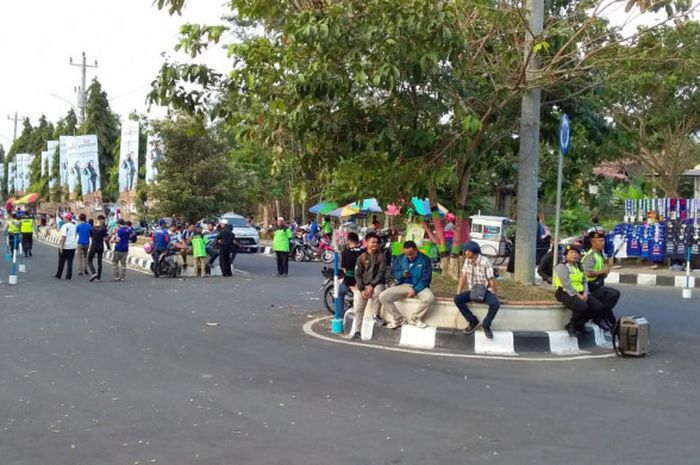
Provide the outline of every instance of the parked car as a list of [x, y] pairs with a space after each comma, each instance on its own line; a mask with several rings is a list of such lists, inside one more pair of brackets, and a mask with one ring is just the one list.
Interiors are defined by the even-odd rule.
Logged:
[[240, 243], [241, 247], [240, 251], [256, 253], [259, 251], [260, 244], [259, 233], [255, 228], [248, 225], [244, 217], [233, 212], [227, 212], [217, 218], [205, 219], [201, 220], [200, 223], [205, 224], [213, 219], [217, 224], [220, 220], [225, 219], [232, 229], [237, 241]]

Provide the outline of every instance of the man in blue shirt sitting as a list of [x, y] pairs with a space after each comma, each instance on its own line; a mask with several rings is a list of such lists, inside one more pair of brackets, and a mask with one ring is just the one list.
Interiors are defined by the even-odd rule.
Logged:
[[396, 306], [395, 302], [406, 298], [419, 300], [419, 306], [408, 319], [408, 323], [421, 328], [428, 327], [423, 320], [435, 298], [429, 286], [432, 278], [432, 265], [430, 259], [419, 251], [414, 241], [406, 241], [403, 247], [404, 253], [398, 256], [392, 267], [392, 274], [396, 282], [395, 286], [386, 289], [380, 294], [379, 299], [382, 305], [393, 317], [394, 321], [386, 326], [391, 329], [397, 328], [406, 323], [406, 319]]

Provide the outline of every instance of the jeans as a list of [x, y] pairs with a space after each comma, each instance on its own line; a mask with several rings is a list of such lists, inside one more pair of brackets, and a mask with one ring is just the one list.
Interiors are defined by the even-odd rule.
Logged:
[[[478, 324], [479, 320], [471, 311], [466, 304], [471, 301], [470, 294], [470, 290], [459, 294], [454, 297], [454, 301], [460, 312], [469, 323], [470, 325], [474, 325]], [[484, 302], [488, 305], [488, 313], [482, 324], [485, 328], [490, 328], [493, 320], [495, 317], [500, 307], [500, 303], [498, 300], [497, 296], [489, 291], [487, 291]]]
[[[101, 279], [102, 270], [103, 264], [103, 250], [98, 250], [90, 249], [88, 256], [88, 266], [92, 274], [97, 276], [97, 280]], [[97, 258], [97, 272], [94, 266], [93, 261], [96, 256]]]
[[205, 267], [206, 274], [210, 275], [211, 273], [211, 269], [214, 263], [219, 256], [219, 252], [215, 249], [206, 249], [207, 256], [209, 257]]
[[61, 279], [63, 272], [65, 266], [66, 269], [66, 274], [65, 279], [70, 280], [72, 277], [72, 272], [73, 262], [75, 254], [75, 249], [63, 249], [62, 253], [59, 249], [59, 259], [57, 272], [55, 276], [56, 278]]

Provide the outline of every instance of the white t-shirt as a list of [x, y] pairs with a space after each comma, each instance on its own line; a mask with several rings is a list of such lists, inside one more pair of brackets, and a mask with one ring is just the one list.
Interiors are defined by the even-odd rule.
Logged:
[[71, 222], [66, 222], [61, 228], [61, 236], [65, 238], [64, 244], [63, 248], [69, 250], [77, 248], [77, 239], [76, 226]]

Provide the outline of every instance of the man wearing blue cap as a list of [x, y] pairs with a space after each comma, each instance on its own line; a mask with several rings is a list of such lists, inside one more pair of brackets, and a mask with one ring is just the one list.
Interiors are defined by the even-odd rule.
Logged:
[[152, 235], [153, 246], [152, 257], [153, 261], [152, 266], [153, 275], [157, 278], [159, 277], [159, 258], [166, 250], [170, 241], [170, 237], [166, 227], [167, 223], [162, 218], [159, 222], [159, 226]]
[[[463, 334], [468, 335], [472, 334], [479, 327], [479, 320], [466, 305], [469, 301], [482, 302], [488, 304], [488, 313], [481, 326], [485, 336], [489, 339], [493, 339], [491, 325], [501, 305], [496, 295], [496, 281], [492, 263], [482, 255], [479, 244], [470, 240], [465, 247], [466, 258], [458, 284], [454, 302], [468, 323], [467, 327], [463, 330]], [[462, 292], [466, 286], [467, 291]]]

